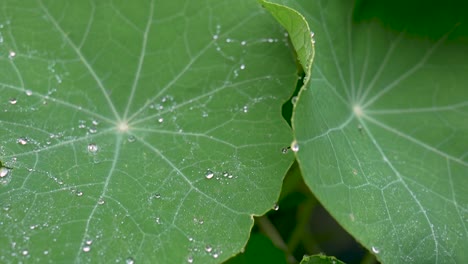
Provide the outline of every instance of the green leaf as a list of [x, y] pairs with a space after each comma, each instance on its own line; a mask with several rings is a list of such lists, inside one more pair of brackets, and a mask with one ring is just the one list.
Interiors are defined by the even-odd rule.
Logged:
[[0, 88], [1, 94], [0, 159], [6, 167], [1, 170], [0, 201], [1, 207], [0, 262], [87, 262], [210, 263], [223, 261], [240, 251], [246, 243], [253, 223], [253, 215], [260, 215], [272, 208], [279, 195], [282, 179], [295, 158], [292, 153], [283, 154], [281, 150], [292, 142], [291, 132], [281, 115], [281, 104], [289, 97], [296, 82], [296, 71], [283, 30], [257, 3], [250, 1], [132, 1], [3, 1], [0, 25]]
[[[384, 22], [374, 19], [363, 21], [354, 20], [352, 1], [286, 1], [292, 7], [303, 13], [315, 34], [316, 50], [310, 85], [300, 93], [293, 118], [293, 126], [297, 143], [297, 158], [307, 183], [316, 196], [340, 223], [384, 263], [462, 263], [467, 261], [468, 233], [466, 225], [468, 217], [468, 180], [468, 140], [468, 109], [467, 92], [468, 52], [466, 38], [466, 24], [452, 23], [443, 29], [443, 35], [429, 35], [419, 32], [409, 25], [411, 33], [383, 26]], [[431, 19], [435, 29], [439, 28], [437, 19]], [[424, 31], [433, 25], [425, 24]], [[393, 20], [401, 15], [393, 13]], [[417, 20], [420, 15], [414, 15], [412, 19]], [[431, 14], [441, 14], [435, 10]]]
[[345, 263], [339, 260], [334, 257], [327, 256], [319, 254], [319, 255], [308, 256], [304, 256], [300, 263], [303, 264], [343, 264]]

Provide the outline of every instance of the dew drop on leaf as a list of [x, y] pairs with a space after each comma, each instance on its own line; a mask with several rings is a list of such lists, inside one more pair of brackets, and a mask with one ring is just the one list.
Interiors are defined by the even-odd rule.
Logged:
[[193, 260], [193, 256], [188, 256], [187, 261], [189, 263], [193, 263], [194, 259]]
[[164, 119], [163, 118], [159, 118], [158, 121], [159, 123], [163, 123]]
[[93, 241], [92, 240], [88, 240], [84, 243], [87, 245], [91, 245]]
[[10, 98], [9, 101], [10, 104], [15, 105], [17, 103], [17, 99], [15, 98]]
[[213, 171], [209, 170], [207, 170], [206, 174], [205, 172], [205, 176], [207, 179], [211, 179], [215, 176], [214, 175]]
[[247, 67], [243, 64], [241, 66], [240, 64], [240, 69], [243, 70]]
[[91, 247], [89, 246], [85, 246], [82, 248], [83, 252], [89, 252], [91, 249]]
[[293, 96], [291, 99], [291, 103], [294, 105], [295, 105], [298, 99], [298, 97], [297, 96]]
[[26, 138], [22, 137], [17, 139], [17, 143], [21, 145], [25, 145], [29, 142], [28, 141]]
[[282, 148], [282, 150], [281, 150], [283, 154], [286, 154], [288, 152], [289, 148], [285, 147], [286, 148]]
[[81, 197], [83, 194], [83, 192], [79, 191], [75, 193], [77, 194], [76, 195], [79, 197]]
[[101, 197], [98, 201], [98, 205], [103, 205], [105, 202]]
[[206, 252], [210, 253], [212, 250], [213, 249], [210, 245], [206, 245], [205, 250]]
[[219, 253], [215, 252], [217, 253], [213, 253], [212, 257], [213, 255], [213, 259], [214, 257], [215, 259], [219, 257]]
[[381, 252], [380, 251], [377, 247], [373, 246], [372, 245], [372, 249], [371, 247], [373, 253], [377, 254]]
[[299, 150], [299, 143], [298, 145], [297, 141], [294, 140], [291, 144], [291, 150], [294, 152], [298, 152]]
[[2, 178], [8, 175], [9, 171], [9, 169], [4, 167], [1, 167], [0, 170], [0, 178]]
[[95, 143], [91, 143], [87, 146], [88, 152], [93, 153], [93, 154], [97, 152], [99, 148], [98, 147]]
[[276, 211], [280, 210], [279, 209], [279, 205], [276, 203], [274, 204], [272, 209]]
[[127, 138], [128, 142], [133, 143], [131, 142], [135, 142], [136, 139], [135, 136], [132, 135]]
[[9, 54], [9, 58], [11, 59], [15, 57], [16, 56], [16, 52], [14, 51], [10, 51]]
[[133, 258], [132, 257], [128, 257], [126, 260], [126, 264], [134, 264], [135, 262]]
[[24, 250], [21, 252], [23, 256], [27, 256], [29, 253], [29, 251], [28, 250]]
[[32, 95], [32, 91], [30, 90], [25, 90], [25, 92], [27, 96], [31, 96]]

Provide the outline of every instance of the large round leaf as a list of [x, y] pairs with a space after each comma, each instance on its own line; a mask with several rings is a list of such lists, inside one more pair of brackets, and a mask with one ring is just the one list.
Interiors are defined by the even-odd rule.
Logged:
[[307, 183], [318, 198], [339, 222], [382, 261], [388, 263], [461, 263], [467, 261], [468, 235], [467, 227], [468, 213], [468, 154], [468, 103], [467, 99], [468, 45], [462, 35], [467, 25], [435, 21], [434, 34], [427, 34], [427, 24], [421, 23], [422, 33], [410, 25], [388, 28], [377, 20], [357, 21], [353, 19], [353, 2], [346, 1], [284, 1], [304, 14], [314, 34], [316, 52], [310, 81], [302, 91], [296, 105], [293, 123], [297, 143], [296, 147], [298, 160]]
[[271, 17], [253, 1], [140, 1], [136, 2], [103, 0], [99, 1], [2, 1], [0, 32], [0, 60], [1, 122], [0, 133], [1, 183], [0, 262], [90, 262], [207, 263], [223, 261], [241, 250], [247, 241], [253, 221], [252, 215], [263, 213], [273, 206], [279, 194], [282, 178], [294, 159], [292, 153], [283, 154], [281, 150], [293, 140], [289, 128], [281, 116], [281, 105], [291, 92], [296, 80], [294, 62], [288, 47], [287, 35]]

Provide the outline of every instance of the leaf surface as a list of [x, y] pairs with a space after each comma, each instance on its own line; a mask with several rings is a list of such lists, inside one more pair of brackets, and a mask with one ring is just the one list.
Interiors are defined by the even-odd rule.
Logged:
[[283, 154], [281, 150], [292, 141], [290, 130], [281, 116], [281, 104], [289, 97], [296, 80], [294, 64], [283, 29], [259, 6], [253, 1], [142, 1], [136, 2], [106, 1], [8, 1], [2, 2], [0, 28], [0, 88], [1, 94], [0, 159], [2, 163], [0, 193], [1, 208], [0, 259], [2, 263], [35, 262], [92, 262], [207, 263], [220, 262], [239, 252], [246, 243], [253, 222], [252, 215], [263, 214], [272, 207], [279, 195], [282, 180], [294, 157], [292, 153]]
[[447, 25], [438, 36], [424, 35], [417, 32], [391, 29], [375, 19], [363, 21], [354, 20], [353, 1], [281, 1], [301, 12], [306, 18], [314, 35], [316, 52], [310, 82], [300, 93], [293, 117], [293, 126], [297, 143], [297, 158], [307, 183], [317, 197], [341, 224], [384, 263], [458, 263], [467, 261], [468, 181], [468, 139], [468, 96], [467, 89], [468, 77], [466, 25], [454, 23]]

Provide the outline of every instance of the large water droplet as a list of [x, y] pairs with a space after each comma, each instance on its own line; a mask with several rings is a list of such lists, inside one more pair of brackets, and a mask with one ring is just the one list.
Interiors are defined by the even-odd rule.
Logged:
[[298, 145], [297, 141], [294, 140], [291, 144], [291, 150], [295, 152], [298, 152], [299, 150], [299, 143]]
[[88, 152], [95, 154], [93, 153], [97, 153], [98, 149], [99, 150], [98, 146], [94, 143], [91, 143], [87, 145]]
[[213, 171], [209, 170], [207, 170], [206, 174], [205, 172], [205, 176], [207, 179], [211, 179], [215, 176], [214, 175]]
[[17, 139], [17, 143], [22, 145], [26, 145], [28, 142], [27, 138], [22, 137]]
[[0, 178], [2, 178], [8, 175], [9, 173], [9, 169], [4, 167], [1, 167], [0, 170]]
[[82, 248], [83, 252], [89, 252], [91, 249], [91, 247], [89, 246], [85, 246]]

